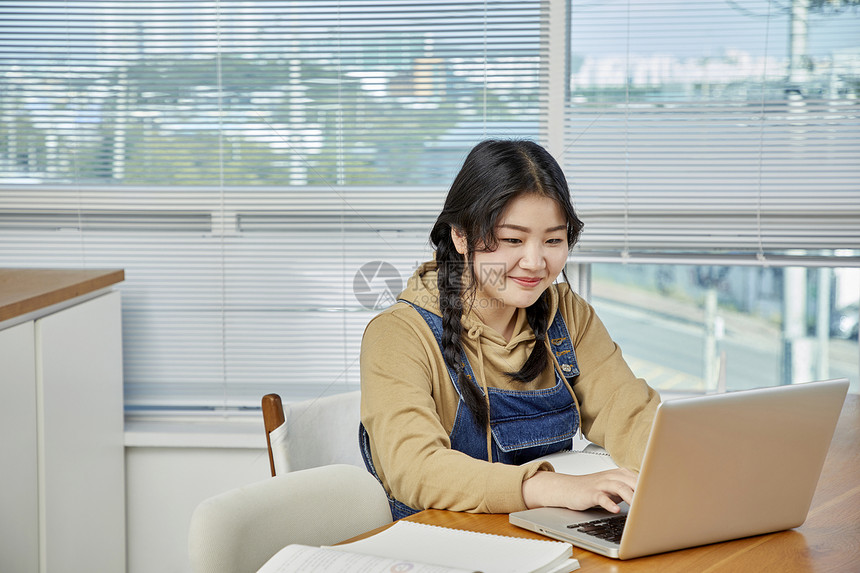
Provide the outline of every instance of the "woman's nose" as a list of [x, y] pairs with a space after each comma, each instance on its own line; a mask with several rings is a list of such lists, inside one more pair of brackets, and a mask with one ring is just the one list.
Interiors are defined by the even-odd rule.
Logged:
[[536, 270], [543, 269], [546, 265], [542, 245], [527, 245], [527, 246], [520, 261], [520, 266], [525, 269]]

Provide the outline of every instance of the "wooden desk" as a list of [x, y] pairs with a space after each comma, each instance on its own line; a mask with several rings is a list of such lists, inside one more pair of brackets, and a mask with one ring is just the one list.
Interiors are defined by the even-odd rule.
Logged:
[[[629, 572], [658, 571], [662, 573], [681, 572], [755, 572], [768, 571], [791, 572], [797, 571], [854, 572], [860, 568], [860, 396], [849, 393], [806, 521], [801, 527], [791, 530], [625, 561], [611, 559], [574, 547], [573, 556], [579, 560], [583, 571], [608, 572]], [[405, 520], [496, 534], [541, 539], [547, 538], [509, 524], [507, 514], [474, 514], [436, 510], [425, 510]], [[384, 527], [357, 538], [370, 536]]]

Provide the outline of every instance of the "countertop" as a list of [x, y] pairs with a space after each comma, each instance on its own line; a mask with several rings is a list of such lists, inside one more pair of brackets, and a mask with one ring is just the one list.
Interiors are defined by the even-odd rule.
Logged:
[[0, 268], [0, 323], [10, 320], [99, 291], [124, 280], [124, 269], [50, 269]]

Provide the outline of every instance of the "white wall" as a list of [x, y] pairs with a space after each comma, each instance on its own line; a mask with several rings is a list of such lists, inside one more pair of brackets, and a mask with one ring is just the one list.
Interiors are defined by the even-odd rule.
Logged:
[[213, 442], [220, 441], [234, 447], [215, 447], [203, 441], [185, 436], [159, 437], [126, 432], [126, 458], [127, 573], [191, 573], [187, 552], [187, 535], [192, 512], [200, 501], [231, 489], [269, 478], [270, 472], [261, 418], [258, 432], [244, 440], [224, 439], [216, 434], [211, 437]]

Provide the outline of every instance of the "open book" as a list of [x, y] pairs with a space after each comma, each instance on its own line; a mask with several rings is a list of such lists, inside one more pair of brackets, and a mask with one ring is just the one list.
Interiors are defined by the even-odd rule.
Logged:
[[396, 571], [420, 573], [565, 573], [579, 569], [578, 560], [571, 558], [572, 546], [566, 543], [488, 534], [405, 521], [400, 521], [384, 531], [356, 542], [330, 547], [312, 547], [301, 545], [290, 545], [277, 552], [257, 573], [291, 573], [299, 571], [310, 573], [338, 573], [342, 572], [385, 573]]
[[584, 475], [614, 469], [619, 467], [604, 449], [594, 444], [589, 444], [586, 448], [570, 451], [563, 451], [537, 458], [537, 460], [549, 462], [557, 473], [575, 475]]

